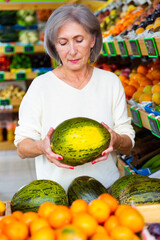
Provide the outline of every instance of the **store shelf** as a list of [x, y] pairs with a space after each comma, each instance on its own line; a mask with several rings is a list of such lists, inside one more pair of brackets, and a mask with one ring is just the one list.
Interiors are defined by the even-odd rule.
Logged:
[[[24, 47], [27, 46], [33, 46], [34, 50], [34, 53], [38, 52], [39, 53], [44, 53], [44, 48], [43, 44], [29, 44], [19, 45], [15, 43], [6, 43], [2, 45], [0, 45], [0, 53], [1, 55], [4, 54], [2, 55], [7, 54], [22, 53], [29, 53], [31, 52], [26, 52]], [[12, 51], [7, 53], [5, 51], [6, 46], [13, 47], [14, 49], [13, 53]]]
[[[137, 39], [137, 40], [139, 47], [141, 55], [140, 57], [143, 56], [149, 56], [148, 53], [144, 40], [145, 39]], [[157, 56], [160, 56], [160, 37], [155, 37], [157, 38], [151, 38], [155, 43], [157, 52]], [[113, 42], [115, 48], [115, 52], [116, 52], [115, 56], [118, 55], [122, 55], [123, 57], [123, 55], [119, 47], [118, 41], [116, 40], [110, 42]], [[124, 40], [125, 45], [127, 50], [128, 55], [134, 55], [132, 51], [130, 41], [128, 40]], [[105, 46], [108, 53], [108, 54], [113, 56], [113, 52], [112, 54], [111, 50], [108, 45], [108, 42], [104, 40]], [[150, 49], [152, 46], [153, 45], [150, 45]], [[151, 54], [150, 57], [152, 57]]]
[[[148, 113], [140, 109], [137, 111], [139, 111], [142, 123], [143, 127], [149, 130], [150, 130], [150, 126], [147, 118]], [[131, 105], [127, 104], [128, 116], [131, 117], [132, 117], [130, 109]]]
[[2, 151], [15, 150], [16, 148], [13, 142], [3, 141], [5, 142], [0, 142], [0, 150]]
[[[5, 72], [0, 72], [0, 76], [2, 74], [4, 74], [4, 80], [8, 81], [13, 80], [22, 80], [33, 79], [37, 76], [37, 72], [30, 72], [26, 73], [25, 70], [23, 71], [18, 71], [17, 73]], [[22, 74], [24, 73], [25, 75]], [[21, 74], [19, 75], [16, 74]]]

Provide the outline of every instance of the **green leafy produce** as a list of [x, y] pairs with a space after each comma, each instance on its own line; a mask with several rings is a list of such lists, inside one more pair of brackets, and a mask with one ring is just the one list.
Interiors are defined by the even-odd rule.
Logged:
[[24, 69], [31, 68], [31, 61], [29, 56], [22, 54], [23, 55], [19, 54], [15, 54], [13, 57], [10, 67], [10, 69], [20, 69], [20, 68]]

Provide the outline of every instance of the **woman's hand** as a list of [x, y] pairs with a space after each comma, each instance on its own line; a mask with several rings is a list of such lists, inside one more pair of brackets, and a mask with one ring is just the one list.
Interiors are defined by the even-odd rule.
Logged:
[[46, 157], [50, 162], [55, 164], [56, 166], [70, 169], [74, 169], [74, 167], [73, 166], [64, 164], [60, 162], [63, 158], [61, 155], [57, 154], [56, 154], [52, 151], [50, 143], [52, 134], [54, 130], [53, 128], [50, 128], [46, 136], [42, 142], [42, 144], [43, 152]]
[[94, 164], [101, 161], [107, 160], [109, 153], [113, 151], [113, 144], [114, 134], [117, 134], [103, 122], [101, 124], [110, 132], [111, 136], [111, 138], [110, 143], [108, 148], [102, 152], [102, 157], [100, 157], [92, 161], [92, 164]]

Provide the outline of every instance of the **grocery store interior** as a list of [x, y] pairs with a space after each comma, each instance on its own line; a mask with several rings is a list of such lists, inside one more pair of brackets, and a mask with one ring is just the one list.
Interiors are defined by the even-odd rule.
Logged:
[[[48, 71], [56, 67], [57, 63], [45, 54], [43, 45], [45, 24], [51, 13], [58, 7], [63, 4], [74, 3], [82, 3], [89, 7], [99, 19], [103, 36], [103, 48], [95, 66], [105, 70], [114, 72], [120, 79], [125, 91], [128, 111], [129, 116], [132, 118], [132, 123], [136, 132], [136, 142], [130, 156], [118, 155], [119, 160], [118, 164], [122, 175], [135, 174], [141, 174], [152, 177], [160, 178], [160, 57], [160, 0], [117, 0], [100, 1], [88, 0], [49, 1], [46, 3], [36, 1], [19, 3], [11, 0], [12, 1], [0, 1], [0, 200], [7, 201], [11, 199], [14, 193], [23, 186], [36, 178], [34, 162], [34, 159], [20, 159], [17, 153], [14, 144], [14, 131], [18, 121], [18, 112], [20, 104], [30, 84], [35, 77]], [[156, 164], [145, 166], [144, 164], [154, 157], [156, 160]]]

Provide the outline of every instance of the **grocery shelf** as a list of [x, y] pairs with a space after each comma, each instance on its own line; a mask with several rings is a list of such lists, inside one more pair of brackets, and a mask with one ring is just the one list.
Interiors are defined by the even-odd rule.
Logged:
[[[10, 80], [8, 81], [13, 80], [22, 80], [33, 79], [37, 76], [37, 72], [31, 72], [19, 71], [15, 73], [9, 72], [0, 72], [0, 74], [3, 73], [4, 75], [4, 80]], [[25, 75], [22, 74], [24, 73]], [[17, 75], [18, 74], [20, 75]]]
[[[0, 45], [0, 55], [5, 54], [21, 53], [26, 53], [24, 47], [27, 46], [33, 46], [34, 50], [34, 53], [38, 52], [39, 53], [44, 53], [44, 48], [43, 44], [29, 44], [19, 45], [15, 43], [6, 43], [2, 45]], [[12, 45], [14, 49], [13, 53], [12, 51], [7, 53], [5, 51], [6, 46], [12, 47]]]
[[[150, 126], [147, 118], [148, 117], [146, 116], [150, 114], [146, 112], [140, 109], [138, 110], [141, 118], [142, 124], [143, 127], [149, 130], [150, 130]], [[130, 110], [131, 105], [129, 104], [127, 104], [128, 116], [131, 117], [132, 117], [131, 111]]]
[[4, 142], [0, 142], [0, 150], [2, 151], [15, 150], [16, 148], [13, 142], [3, 141]]

